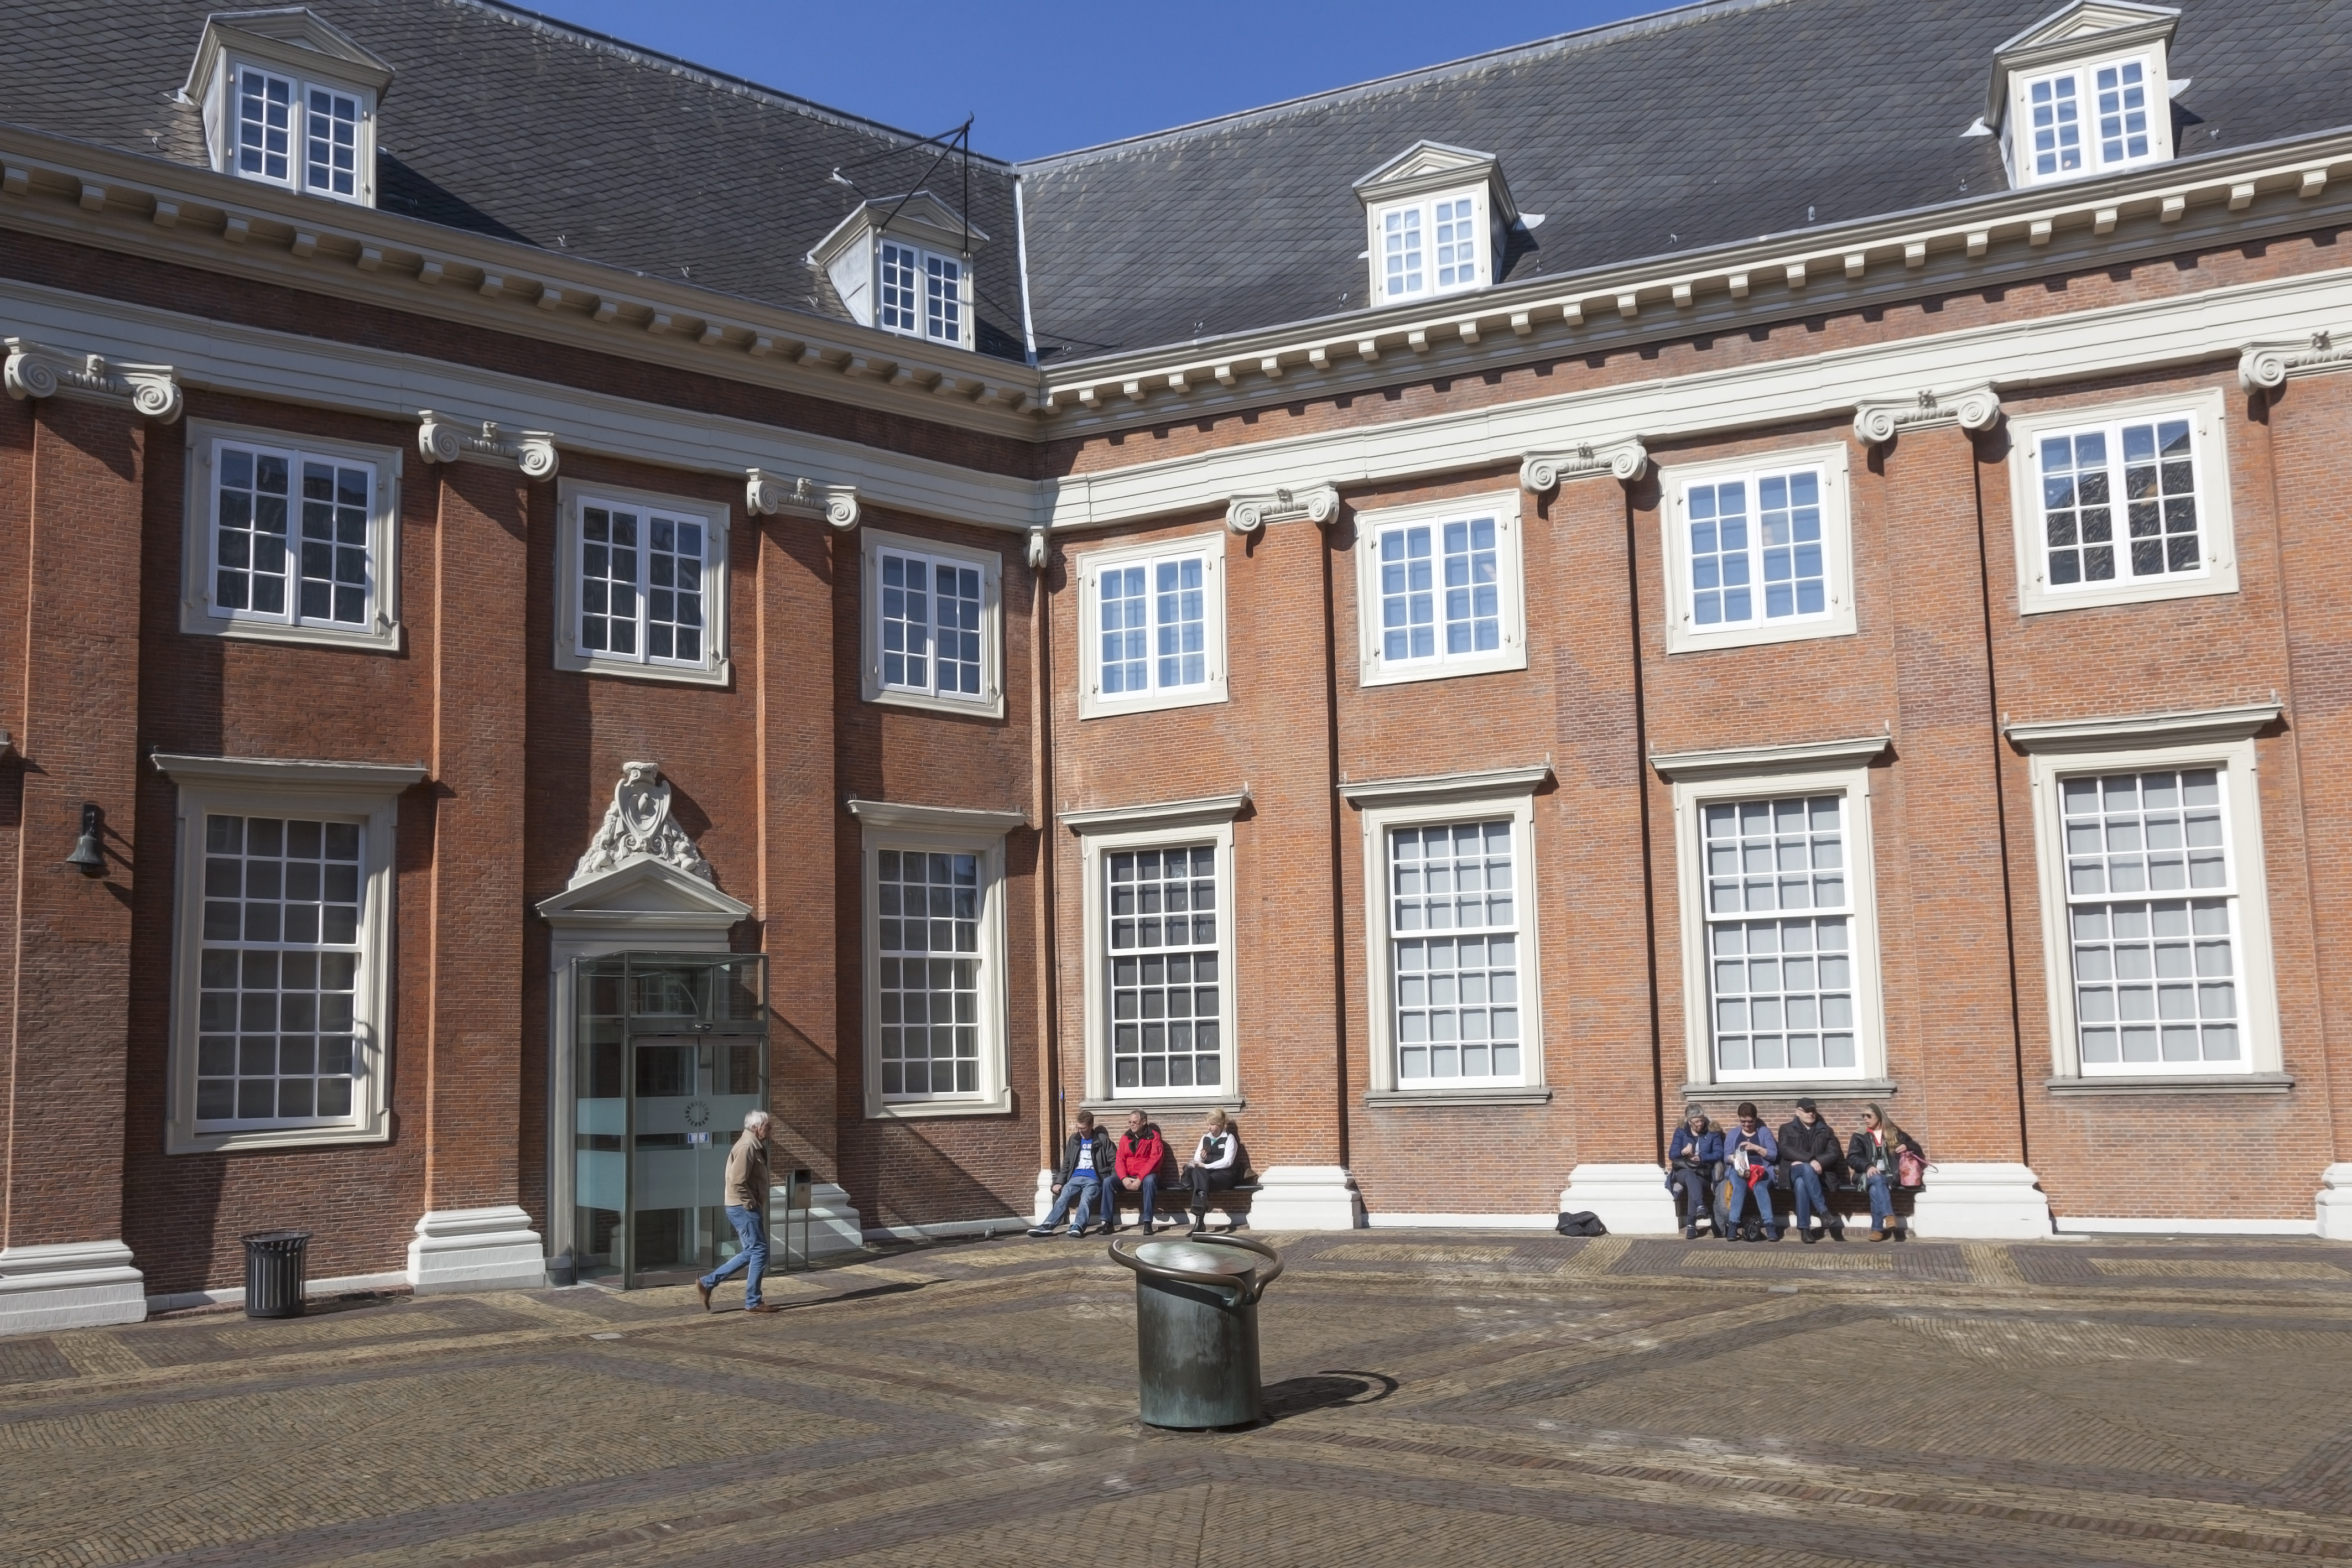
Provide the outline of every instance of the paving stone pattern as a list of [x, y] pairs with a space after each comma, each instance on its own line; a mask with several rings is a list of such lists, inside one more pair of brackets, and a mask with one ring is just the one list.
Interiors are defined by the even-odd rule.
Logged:
[[1094, 1242], [1015, 1239], [903, 1249], [770, 1282], [780, 1314], [701, 1313], [687, 1289], [359, 1299], [284, 1323], [216, 1312], [0, 1343], [0, 1556], [12, 1565], [791, 1563], [993, 1565], [1111, 1561], [1171, 1568], [1282, 1564], [1895, 1565], [2153, 1564], [2187, 1568], [2352, 1557], [2352, 1252], [2315, 1242], [2063, 1239], [2021, 1245], [1764, 1246], [1383, 1232], [1274, 1239], [1290, 1265], [1262, 1307], [1270, 1421], [1239, 1433], [1163, 1434], [1135, 1420], [1133, 1282]]

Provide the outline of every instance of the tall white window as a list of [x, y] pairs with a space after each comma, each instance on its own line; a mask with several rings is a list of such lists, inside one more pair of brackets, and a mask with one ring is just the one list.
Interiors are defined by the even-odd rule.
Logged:
[[965, 339], [964, 269], [961, 261], [893, 240], [879, 244], [877, 324], [888, 330], [961, 346]]
[[1525, 667], [1517, 496], [1496, 496], [1361, 513], [1358, 515], [1360, 614], [1362, 622], [1360, 668], [1365, 685]]
[[1518, 986], [1520, 901], [1514, 867], [1512, 821], [1502, 819], [1402, 827], [1389, 831], [1391, 918], [1396, 1067], [1399, 1086], [1519, 1079], [1522, 1063]]
[[1828, 454], [1801, 454], [1775, 460], [1713, 464], [1669, 473], [1667, 518], [1670, 605], [1669, 645], [1673, 652], [1843, 633], [1853, 630], [1843, 449]]
[[1189, 540], [1153, 547], [1121, 548], [1087, 556], [1082, 567], [1084, 716], [1221, 700], [1224, 694], [1222, 541]]
[[1460, 193], [1376, 208], [1373, 214], [1378, 271], [1382, 304], [1484, 287], [1491, 278], [1490, 244], [1485, 198], [1475, 193]]
[[1003, 713], [1003, 681], [1001, 675], [1000, 557], [866, 528], [861, 557], [865, 580], [866, 663], [861, 689], [866, 700], [952, 711]]
[[706, 574], [709, 526], [702, 517], [598, 500], [583, 500], [579, 508], [578, 649], [583, 657], [706, 668], [709, 661]]
[[1717, 1074], [1722, 1077], [1852, 1074], [1858, 1067], [1850, 883], [1842, 793], [1706, 803], [1702, 810], [1710, 1020]]
[[2168, 92], [2159, 56], [2137, 53], [2102, 60], [2095, 59], [2044, 73], [2011, 77], [2010, 162], [2020, 184], [2056, 182], [2116, 172], [2172, 155]]
[[982, 857], [976, 852], [882, 848], [877, 852], [877, 979], [876, 997], [879, 1024], [881, 1092], [887, 1102], [976, 1094], [980, 1090], [982, 992], [980, 933]]
[[1224, 1083], [1221, 989], [1223, 984], [1218, 928], [1222, 914], [1213, 843], [1114, 851], [1105, 857], [1111, 1078], [1114, 1092], [1171, 1088], [1215, 1090]]
[[338, 629], [370, 629], [375, 621], [373, 551], [377, 517], [375, 465], [346, 457], [220, 440], [212, 446], [212, 565], [207, 588], [210, 613], [219, 618]]
[[2012, 490], [2017, 532], [2021, 609], [2028, 613], [2132, 601], [2229, 591], [2237, 585], [2222, 435], [2228, 417], [2219, 391], [2091, 409], [2019, 413], [2011, 418]]

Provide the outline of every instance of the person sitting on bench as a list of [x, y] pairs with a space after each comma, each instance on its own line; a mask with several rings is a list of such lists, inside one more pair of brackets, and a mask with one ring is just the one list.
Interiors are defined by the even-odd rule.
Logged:
[[1796, 1101], [1796, 1114], [1778, 1131], [1779, 1156], [1791, 1189], [1795, 1225], [1801, 1241], [1809, 1245], [1822, 1239], [1823, 1227], [1841, 1242], [1843, 1239], [1843, 1221], [1828, 1207], [1827, 1190], [1838, 1186], [1845, 1163], [1843, 1145], [1811, 1097]]
[[1204, 1230], [1210, 1192], [1231, 1189], [1239, 1184], [1243, 1172], [1239, 1160], [1241, 1145], [1238, 1137], [1232, 1132], [1227, 1113], [1221, 1108], [1212, 1112], [1192, 1161], [1187, 1166], [1185, 1174], [1192, 1191], [1192, 1232]]
[[1737, 1106], [1738, 1122], [1725, 1134], [1725, 1154], [1729, 1166], [1729, 1196], [1725, 1217], [1729, 1228], [1723, 1239], [1779, 1241], [1780, 1233], [1773, 1207], [1771, 1177], [1780, 1155], [1773, 1133], [1760, 1122], [1754, 1103], [1743, 1102]]
[[1669, 1186], [1683, 1202], [1684, 1239], [1694, 1239], [1699, 1223], [1709, 1222], [1719, 1236], [1727, 1229], [1723, 1218], [1715, 1212], [1710, 1195], [1724, 1157], [1723, 1136], [1712, 1124], [1702, 1108], [1695, 1103], [1687, 1107], [1685, 1123], [1676, 1130], [1670, 1144], [1666, 1166]]
[[1070, 1217], [1069, 1237], [1083, 1238], [1090, 1219], [1099, 1211], [1102, 1228], [1108, 1229], [1112, 1218], [1107, 1206], [1107, 1189], [1114, 1159], [1111, 1141], [1107, 1132], [1096, 1126], [1093, 1113], [1082, 1110], [1076, 1115], [1076, 1127], [1067, 1140], [1053, 1186], [1055, 1198], [1043, 1222], [1027, 1232], [1032, 1237], [1051, 1236], [1067, 1213]]
[[1137, 1194], [1141, 1227], [1146, 1235], [1154, 1233], [1159, 1170], [1166, 1153], [1160, 1130], [1140, 1109], [1129, 1113], [1127, 1131], [1116, 1143], [1114, 1179], [1108, 1190], [1107, 1215], [1112, 1230], [1120, 1229], [1119, 1209], [1124, 1193]]

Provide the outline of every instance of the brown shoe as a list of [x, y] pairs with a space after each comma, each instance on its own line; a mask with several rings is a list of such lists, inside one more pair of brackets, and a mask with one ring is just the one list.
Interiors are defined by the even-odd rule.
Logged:
[[763, 1302], [760, 1304], [745, 1307], [744, 1312], [756, 1314], [771, 1314], [780, 1312], [782, 1309], [772, 1303]]
[[1872, 1242], [1885, 1242], [1889, 1239], [1886, 1232], [1880, 1230], [1874, 1230], [1868, 1233], [1867, 1239]]
[[707, 1313], [711, 1311], [711, 1301], [713, 1287], [698, 1280], [696, 1285], [704, 1310]]

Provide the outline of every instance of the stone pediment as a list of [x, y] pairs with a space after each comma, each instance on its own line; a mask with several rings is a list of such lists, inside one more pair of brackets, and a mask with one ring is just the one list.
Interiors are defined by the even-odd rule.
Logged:
[[1483, 184], [1487, 187], [1492, 213], [1506, 226], [1519, 217], [1495, 154], [1425, 140], [1419, 141], [1356, 182], [1352, 190], [1366, 206], [1455, 188]]
[[626, 928], [636, 930], [719, 933], [753, 915], [752, 907], [704, 881], [656, 859], [643, 857], [588, 877], [535, 906], [541, 917], [557, 929]]
[[2011, 74], [2037, 71], [2106, 48], [2121, 49], [2146, 44], [2168, 46], [2180, 17], [2178, 9], [2134, 3], [2130, 0], [2075, 0], [2008, 39], [1996, 49], [1985, 117], [1987, 124], [1998, 124], [2005, 114]]

